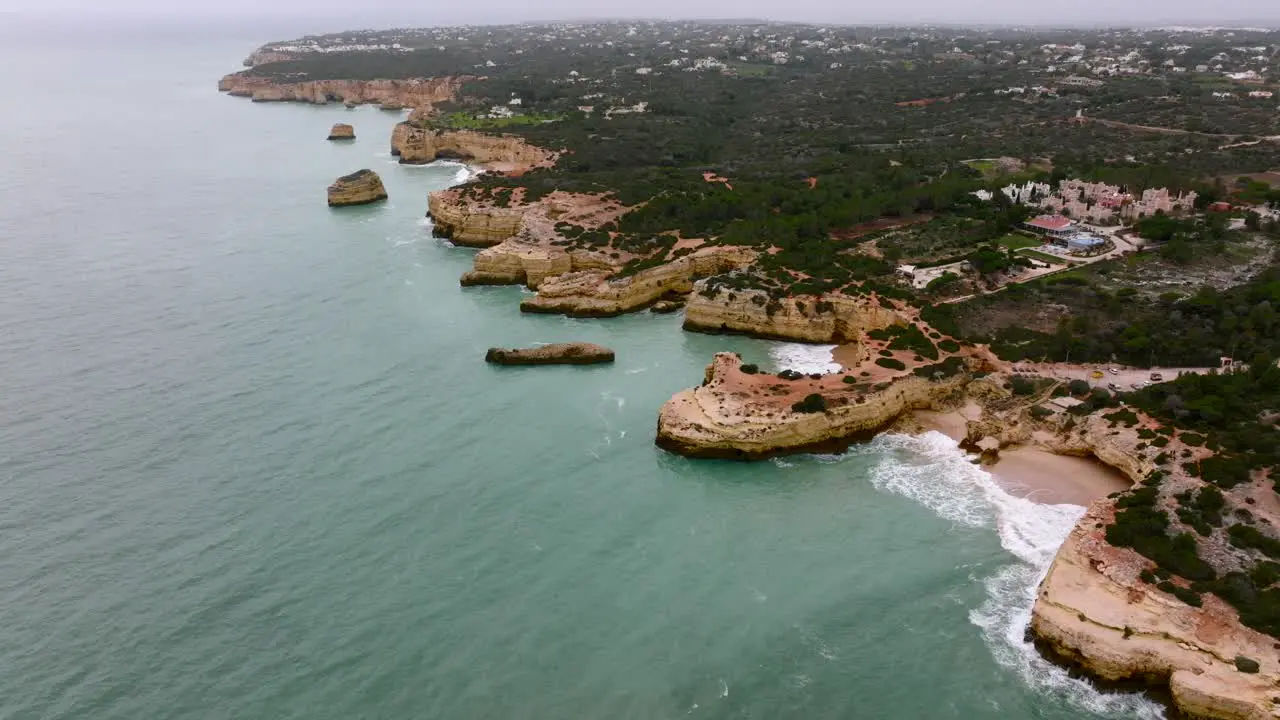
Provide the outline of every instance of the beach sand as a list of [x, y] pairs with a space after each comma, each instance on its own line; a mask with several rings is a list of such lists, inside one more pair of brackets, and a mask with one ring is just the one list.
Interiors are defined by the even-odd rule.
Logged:
[[1069, 504], [1087, 506], [1094, 501], [1111, 493], [1130, 489], [1132, 483], [1120, 472], [1093, 459], [1059, 455], [1033, 448], [1013, 448], [1001, 452], [999, 461], [988, 469], [1004, 489], [1011, 494], [1044, 504]]
[[[998, 461], [993, 465], [985, 467], [1008, 493], [1040, 503], [1088, 506], [1094, 501], [1111, 493], [1129, 489], [1132, 483], [1119, 471], [1093, 459], [1059, 455], [1032, 447], [1016, 447], [1002, 450]], [[922, 427], [944, 433], [958, 442], [964, 438], [966, 421], [980, 416], [980, 409], [971, 402], [961, 409], [946, 412], [918, 411], [914, 415]]]

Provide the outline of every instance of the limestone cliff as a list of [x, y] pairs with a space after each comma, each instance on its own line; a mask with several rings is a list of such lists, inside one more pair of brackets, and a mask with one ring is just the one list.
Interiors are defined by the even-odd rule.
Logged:
[[243, 61], [243, 65], [247, 67], [254, 67], [260, 65], [278, 62], [286, 62], [295, 59], [294, 55], [264, 48], [260, 48], [252, 53]]
[[338, 179], [327, 188], [328, 204], [332, 207], [368, 204], [388, 198], [387, 194], [380, 178], [375, 172], [367, 169], [362, 169]]
[[462, 84], [470, 77], [447, 77], [427, 79], [379, 80], [296, 80], [256, 75], [250, 70], [224, 76], [219, 83], [219, 90], [234, 96], [249, 97], [256, 102], [284, 102], [289, 101], [322, 104], [341, 102], [351, 105], [366, 103], [416, 108], [454, 99]]
[[[1275, 639], [1242, 626], [1235, 611], [1214, 595], [1204, 594], [1202, 607], [1195, 608], [1140, 581], [1138, 575], [1152, 564], [1131, 550], [1113, 547], [1106, 542], [1103, 528], [1112, 521], [1116, 501], [1107, 498], [1094, 504], [1067, 538], [1040, 586], [1031, 621], [1030, 631], [1043, 652], [1106, 682], [1131, 682], [1168, 687], [1175, 707], [1187, 717], [1221, 720], [1260, 720], [1280, 715], [1277, 686], [1280, 681], [1280, 663], [1276, 660]], [[1259, 662], [1259, 673], [1241, 672], [1235, 664], [1238, 656]]]
[[608, 270], [580, 270], [541, 280], [537, 295], [522, 301], [521, 310], [525, 312], [562, 314], [579, 317], [607, 317], [627, 313], [647, 306], [667, 295], [689, 294], [696, 279], [744, 267], [754, 261], [756, 254], [753, 250], [731, 246], [714, 246], [704, 248], [661, 265], [639, 271], [626, 277], [611, 277]]
[[524, 208], [505, 208], [466, 202], [458, 190], [445, 190], [430, 193], [428, 199], [428, 216], [433, 220], [433, 234], [449, 239], [455, 244], [470, 247], [492, 247], [520, 233], [524, 226]]
[[[839, 375], [785, 380], [776, 376], [744, 372], [738, 355], [720, 352], [708, 368], [703, 385], [677, 393], [660, 409], [656, 443], [665, 449], [685, 456], [755, 459], [781, 454], [828, 449], [841, 449], [851, 441], [883, 429], [908, 410], [932, 407], [955, 393], [971, 380], [967, 372], [934, 382], [911, 374], [874, 387], [845, 384]], [[824, 398], [825, 410], [798, 413], [791, 405], [813, 394]]]
[[474, 269], [464, 274], [460, 281], [463, 286], [491, 284], [523, 284], [536, 289], [546, 278], [571, 272], [573, 264], [569, 253], [557, 247], [547, 247], [522, 239], [512, 238], [496, 246], [480, 251], [474, 259]]
[[425, 164], [440, 159], [460, 160], [485, 166], [497, 171], [515, 174], [537, 167], [549, 166], [555, 162], [558, 154], [535, 146], [516, 136], [488, 134], [467, 130], [452, 130], [428, 127], [414, 121], [404, 121], [395, 126], [391, 140], [391, 153], [406, 164]]
[[836, 343], [856, 339], [869, 330], [882, 328], [906, 320], [898, 311], [883, 306], [874, 298], [830, 294], [822, 297], [802, 296], [772, 300], [764, 291], [716, 289], [710, 292], [699, 285], [687, 304], [684, 328], [692, 331], [745, 333], [754, 336], [817, 343]]

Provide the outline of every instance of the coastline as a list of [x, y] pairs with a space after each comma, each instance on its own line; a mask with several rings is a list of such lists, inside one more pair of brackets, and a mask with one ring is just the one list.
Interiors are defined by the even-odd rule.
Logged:
[[[1097, 460], [1059, 454], [1032, 444], [1015, 446], [1001, 450], [997, 462], [982, 467], [991, 474], [1002, 488], [1011, 495], [1041, 504], [1066, 504], [1086, 507], [1112, 493], [1128, 490], [1132, 483], [1121, 472]], [[970, 400], [964, 407], [948, 411], [915, 410], [911, 415], [923, 429], [940, 432], [958, 443], [965, 439], [967, 422], [978, 418], [981, 410]]]

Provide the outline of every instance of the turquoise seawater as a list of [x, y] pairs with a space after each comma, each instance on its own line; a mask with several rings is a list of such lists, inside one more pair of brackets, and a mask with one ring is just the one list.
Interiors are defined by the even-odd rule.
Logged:
[[[427, 193], [455, 182], [459, 166], [399, 167], [386, 152], [395, 115], [375, 110], [253, 104], [217, 94], [214, 84], [255, 46], [280, 34], [193, 28], [83, 28], [35, 31], [0, 28], [0, 447], [0, 717], [16, 719], [327, 718], [1149, 718], [1159, 711], [1135, 695], [1104, 696], [1036, 658], [1022, 637], [1035, 582], [1081, 508], [1037, 506], [1005, 495], [940, 436], [883, 438], [845, 454], [752, 464], [688, 461], [653, 447], [656, 411], [673, 392], [697, 383], [713, 352], [732, 349], [761, 364], [816, 354], [799, 347], [681, 332], [678, 317], [641, 314], [603, 321], [520, 315], [520, 288], [459, 289], [472, 253], [432, 238], [424, 215]], [[485, 348], [567, 340], [599, 341], [618, 351], [612, 367], [506, 369], [482, 363]], [[335, 177], [365, 166], [380, 172], [392, 198], [384, 205], [334, 211], [325, 206], [324, 188]], [[330, 124], [353, 122], [356, 143], [326, 143]]]

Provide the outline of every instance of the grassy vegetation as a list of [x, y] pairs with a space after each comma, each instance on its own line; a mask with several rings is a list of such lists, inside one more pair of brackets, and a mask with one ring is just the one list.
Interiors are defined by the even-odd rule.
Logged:
[[565, 119], [564, 115], [534, 114], [519, 114], [508, 117], [485, 117], [481, 115], [461, 112], [453, 112], [431, 119], [432, 126], [454, 129], [486, 130], [507, 129], [561, 121]]
[[[1059, 256], [1052, 255], [1027, 248], [1031, 246], [1026, 246], [1018, 250], [1018, 254], [1028, 257], [1053, 265], [1060, 265], [1067, 264], [1070, 262]], [[1038, 242], [1035, 246], [1039, 246]]]
[[1016, 233], [1009, 233], [995, 240], [996, 244], [1004, 248], [1016, 250], [1039, 247], [1043, 244], [1041, 240]]

